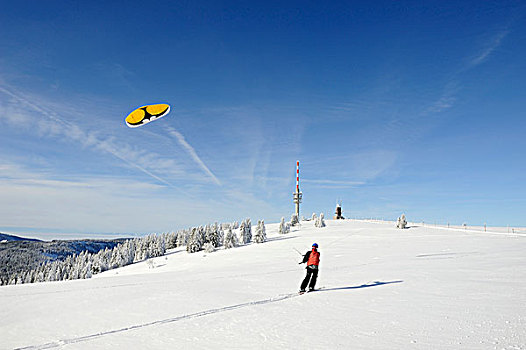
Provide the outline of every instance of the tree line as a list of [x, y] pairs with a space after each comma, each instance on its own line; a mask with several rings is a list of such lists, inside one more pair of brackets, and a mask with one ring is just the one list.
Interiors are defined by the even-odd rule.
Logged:
[[210, 252], [222, 246], [227, 249], [252, 242], [263, 243], [266, 239], [266, 232], [263, 220], [259, 220], [253, 237], [251, 220], [247, 218], [240, 225], [238, 222], [209, 225], [189, 228], [174, 232], [158, 234], [153, 234], [143, 237], [125, 240], [112, 248], [102, 249], [95, 253], [84, 251], [79, 254], [70, 255], [61, 260], [45, 261], [35, 268], [30, 267], [21, 271], [9, 274], [7, 278], [0, 280], [0, 285], [12, 284], [18, 284], [91, 278], [95, 274], [149, 259], [165, 255], [167, 249], [185, 246], [188, 253], [193, 253], [203, 250]]

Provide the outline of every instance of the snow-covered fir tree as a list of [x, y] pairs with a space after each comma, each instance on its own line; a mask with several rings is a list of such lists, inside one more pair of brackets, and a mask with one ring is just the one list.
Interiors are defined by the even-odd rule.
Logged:
[[218, 225], [216, 222], [218, 235], [219, 246], [222, 246], [224, 241], [224, 230], [222, 229], [222, 225]]
[[192, 228], [191, 233], [188, 239], [187, 246], [187, 252], [192, 253], [198, 252], [202, 248], [203, 242], [202, 238], [201, 229], [199, 228], [194, 228], [196, 227]]
[[297, 216], [297, 214], [292, 214], [291, 219], [291, 223], [290, 221], [291, 226], [295, 226], [299, 224], [298, 214]]
[[397, 219], [397, 228], [404, 229], [406, 228], [407, 224], [406, 218], [404, 213]]
[[120, 244], [113, 248], [111, 259], [110, 262], [110, 268], [113, 269], [124, 266], [125, 260], [125, 258], [123, 254], [123, 249], [121, 249], [121, 244]]
[[188, 240], [189, 234], [188, 230], [179, 230], [177, 234], [177, 247], [186, 246]]
[[86, 261], [81, 272], [81, 275], [83, 279], [88, 279], [92, 277], [92, 263], [91, 254], [88, 253]]
[[281, 234], [286, 234], [290, 232], [290, 224], [285, 222], [284, 216], [283, 218], [282, 216], [278, 230], [278, 233]]
[[136, 238], [134, 239], [135, 243], [135, 247], [134, 262], [139, 262], [145, 260], [150, 256], [148, 256], [147, 245], [145, 239], [146, 238]]
[[48, 268], [47, 268], [49, 272], [47, 277], [47, 281], [56, 281], [60, 280], [58, 274], [57, 275], [58, 270], [57, 268], [59, 263], [58, 261], [55, 261], [48, 263], [49, 264]]
[[[78, 269], [78, 279], [82, 279], [89, 278], [91, 277], [91, 254], [87, 251], [82, 251], [76, 258], [76, 265]], [[88, 276], [89, 273], [89, 277]]]
[[215, 251], [215, 247], [214, 246], [211, 242], [208, 242], [204, 244], [203, 249], [206, 253], [211, 253]]
[[176, 232], [172, 231], [171, 232], [166, 234], [165, 241], [166, 249], [172, 249], [177, 247], [177, 240], [178, 236]]
[[205, 242], [207, 243], [211, 243], [214, 247], [218, 247], [220, 245], [219, 236], [219, 228], [217, 223], [213, 224], [215, 225], [207, 225], [205, 231]]
[[112, 252], [112, 250], [107, 247], [102, 251], [100, 258], [100, 262], [102, 267], [102, 271], [105, 271], [109, 269], [110, 267], [110, 263]]
[[258, 220], [258, 221], [255, 234], [254, 237], [254, 241], [257, 243], [262, 243], [266, 241], [266, 229], [263, 220]]
[[73, 268], [74, 258], [71, 256], [67, 256], [63, 263], [63, 270], [64, 274], [63, 279], [66, 280], [70, 280], [74, 279]]
[[316, 227], [321, 228], [326, 226], [325, 223], [324, 218], [324, 214], [322, 213], [320, 213], [320, 216], [316, 219], [315, 224]]
[[251, 222], [250, 218], [246, 218], [241, 224], [239, 228], [239, 240], [241, 244], [247, 244], [251, 242], [252, 238]]
[[211, 226], [210, 243], [212, 243], [214, 247], [219, 247], [222, 243], [221, 230], [219, 224], [216, 222]]
[[233, 232], [231, 227], [229, 226], [226, 231], [226, 233], [224, 237], [224, 240], [223, 245], [225, 249], [228, 249], [236, 247], [238, 242], [237, 243], [237, 238], [235, 234]]
[[203, 250], [204, 248], [204, 244], [209, 243], [212, 237], [211, 236], [211, 228], [210, 224], [207, 224], [204, 228], [204, 233]]
[[123, 244], [124, 254], [123, 252], [125, 266], [133, 263], [135, 258], [134, 254], [136, 250], [135, 245], [135, 241], [133, 240], [128, 240]]
[[162, 256], [165, 254], [166, 250], [165, 241], [162, 235], [151, 235], [153, 236], [153, 240], [152, 251], [151, 257], [157, 257]]

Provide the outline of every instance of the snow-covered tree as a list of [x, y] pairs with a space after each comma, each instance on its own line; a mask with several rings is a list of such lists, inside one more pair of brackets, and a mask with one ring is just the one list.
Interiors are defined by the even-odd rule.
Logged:
[[296, 214], [292, 214], [290, 224], [292, 225], [290, 226], [295, 226], [299, 224], [299, 222], [298, 215]]
[[128, 265], [133, 263], [135, 259], [134, 255], [136, 250], [135, 245], [135, 241], [133, 240], [128, 240], [124, 243], [123, 248], [124, 249], [123, 253], [125, 265]]
[[216, 222], [212, 225], [211, 230], [212, 231], [211, 238], [211, 242], [214, 246], [215, 247], [220, 247], [218, 246], [222, 245], [222, 231], [219, 224]]
[[177, 247], [177, 243], [178, 235], [176, 232], [172, 231], [170, 233], [166, 234], [166, 240], [165, 238], [166, 245], [166, 249], [172, 249]]
[[194, 228], [196, 227], [192, 228], [191, 233], [188, 239], [187, 246], [187, 252], [192, 253], [198, 252], [202, 247], [203, 243], [202, 236], [200, 228]]
[[222, 246], [224, 241], [224, 236], [225, 234], [223, 228], [222, 230], [222, 225], [218, 225], [218, 236], [219, 246]]
[[92, 269], [92, 274], [97, 274], [103, 272], [103, 271], [100, 260], [100, 251], [99, 252], [93, 256]]
[[125, 259], [123, 253], [122, 244], [120, 244], [113, 248], [110, 263], [110, 269], [113, 269], [124, 266]]
[[71, 280], [76, 278], [74, 278], [75, 276], [73, 270], [74, 258], [71, 256], [67, 256], [63, 263], [63, 268], [64, 274], [63, 279], [66, 280]]
[[[90, 255], [88, 251], [83, 251], [78, 255], [76, 256], [75, 263], [77, 271], [77, 278], [79, 279], [83, 279], [87, 278], [88, 272], [91, 268]], [[90, 278], [91, 276], [91, 270], [90, 272]]]
[[36, 279], [35, 282], [40, 283], [40, 282], [44, 282], [45, 280], [43, 271], [40, 268], [36, 271], [38, 271], [36, 275]]
[[142, 237], [144, 238], [136, 238], [135, 241], [135, 247], [134, 262], [138, 262], [143, 261], [149, 258], [149, 254], [148, 247], [147, 237]]
[[247, 217], [241, 224], [239, 228], [239, 239], [241, 244], [245, 244], [250, 243], [252, 239], [251, 220]]
[[205, 231], [205, 242], [210, 243], [215, 247], [217, 247], [220, 245], [219, 236], [219, 227], [217, 223], [217, 222], [213, 225], [207, 225]]
[[224, 237], [224, 241], [223, 244], [225, 249], [229, 249], [237, 246], [237, 238], [235, 234], [233, 233], [231, 228], [229, 226], [226, 231], [226, 233]]
[[203, 248], [206, 253], [211, 253], [215, 251], [215, 247], [214, 246], [211, 242], [208, 242], [204, 244]]
[[188, 240], [189, 234], [188, 230], [179, 230], [177, 234], [177, 247], [186, 246]]
[[404, 213], [397, 219], [397, 228], [404, 229], [406, 228], [407, 224], [406, 218]]
[[283, 218], [282, 216], [280, 223], [278, 231], [279, 234], [286, 234], [290, 232], [290, 224], [285, 222], [284, 216]]
[[256, 231], [254, 237], [254, 241], [257, 243], [262, 243], [266, 241], [266, 229], [263, 220], [258, 220], [258, 225], [257, 223]]
[[46, 277], [46, 281], [56, 281], [58, 280], [56, 275], [57, 269], [56, 267], [58, 263], [57, 261], [52, 261], [54, 262], [49, 262], [45, 265], [47, 265], [46, 270], [47, 270]]
[[153, 235], [152, 250], [151, 258], [152, 257], [157, 257], [162, 256], [165, 254], [166, 250], [165, 241], [162, 235]]
[[92, 276], [92, 263], [91, 254], [88, 254], [86, 261], [81, 271], [81, 274], [82, 278], [87, 279], [91, 278]]
[[324, 218], [324, 214], [322, 213], [320, 213], [320, 216], [316, 219], [315, 224], [316, 227], [321, 228], [326, 226], [325, 223]]

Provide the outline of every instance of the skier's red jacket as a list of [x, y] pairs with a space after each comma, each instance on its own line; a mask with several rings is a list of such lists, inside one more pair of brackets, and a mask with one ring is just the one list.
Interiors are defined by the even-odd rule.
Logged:
[[313, 247], [312, 251], [307, 252], [304, 257], [303, 262], [304, 264], [306, 261], [307, 265], [308, 266], [313, 265], [318, 266], [320, 261], [320, 253], [314, 248]]

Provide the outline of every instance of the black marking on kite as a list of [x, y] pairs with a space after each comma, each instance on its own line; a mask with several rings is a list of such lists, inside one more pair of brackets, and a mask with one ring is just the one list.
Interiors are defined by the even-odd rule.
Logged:
[[147, 121], [150, 122], [164, 115], [165, 115], [169, 108], [168, 106], [165, 110], [158, 114], [155, 114], [155, 115], [148, 112], [147, 109], [148, 106], [144, 106], [144, 107], [139, 108], [144, 111], [144, 117], [139, 121], [135, 123], [129, 122], [127, 122], [128, 124], [133, 125], [140, 125], [146, 123], [145, 120], [149, 120]]

